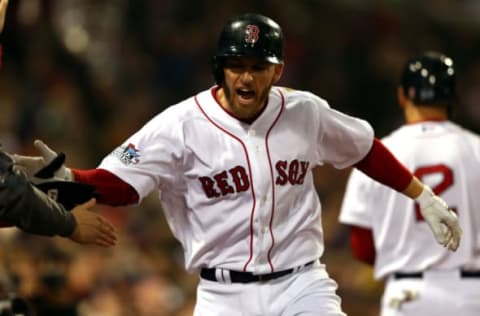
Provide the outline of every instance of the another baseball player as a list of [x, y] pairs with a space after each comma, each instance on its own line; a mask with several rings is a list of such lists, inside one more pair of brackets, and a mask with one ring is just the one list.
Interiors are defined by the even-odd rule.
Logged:
[[[257, 14], [244, 14], [228, 21], [220, 34], [217, 50], [212, 65], [216, 85], [164, 110], [106, 157], [97, 169], [85, 170], [59, 168], [58, 175], [95, 186], [100, 194], [98, 202], [113, 205], [136, 204], [154, 190], [158, 191], [167, 220], [173, 233], [183, 246], [187, 271], [201, 273], [194, 315], [344, 315], [334, 282], [319, 259], [324, 250], [320, 203], [312, 178], [312, 168], [327, 163], [339, 168], [355, 165], [369, 175], [419, 201], [438, 242], [452, 251], [458, 247], [461, 231], [456, 217], [449, 212], [446, 204], [429, 190], [393, 157], [380, 141], [376, 140], [372, 128], [368, 123], [333, 110], [326, 101], [309, 92], [275, 86], [284, 70], [284, 40], [281, 28], [270, 18]], [[16, 162], [33, 173], [57, 155], [44, 144], [36, 142], [44, 157], [16, 157]]]
[[477, 192], [480, 182], [477, 171], [480, 164], [480, 137], [448, 120], [455, 98], [455, 71], [452, 59], [442, 54], [430, 52], [414, 58], [406, 64], [398, 91], [398, 101], [403, 110], [407, 124], [394, 131], [382, 141], [419, 178], [429, 185], [435, 193], [443, 197], [456, 212], [464, 232], [462, 243], [457, 252], [452, 253], [434, 243], [424, 217], [417, 204], [413, 201], [383, 185], [372, 181], [354, 169], [349, 180], [341, 211], [340, 221], [351, 226], [351, 241], [354, 254], [360, 260], [374, 265], [376, 279], [386, 279], [386, 286], [381, 305], [382, 316], [398, 315], [475, 316], [480, 314], [480, 197]]

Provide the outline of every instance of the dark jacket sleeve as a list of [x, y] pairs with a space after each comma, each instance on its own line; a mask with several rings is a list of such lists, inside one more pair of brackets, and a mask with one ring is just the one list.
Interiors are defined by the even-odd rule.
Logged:
[[22, 173], [13, 170], [13, 161], [4, 153], [0, 151], [0, 220], [9, 222], [27, 233], [49, 236], [59, 235], [64, 237], [69, 236], [73, 233], [76, 223], [74, 216], [61, 205], [50, 198], [44, 193], [33, 186]]

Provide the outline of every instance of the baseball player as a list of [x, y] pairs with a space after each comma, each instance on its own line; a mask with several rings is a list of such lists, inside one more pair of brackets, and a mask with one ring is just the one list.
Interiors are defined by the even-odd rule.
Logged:
[[480, 197], [477, 192], [480, 182], [477, 172], [480, 161], [480, 137], [448, 120], [455, 97], [455, 71], [452, 59], [440, 53], [429, 52], [412, 59], [406, 64], [398, 91], [398, 101], [404, 112], [406, 124], [383, 139], [384, 144], [419, 178], [429, 185], [435, 193], [443, 197], [457, 214], [464, 232], [462, 243], [456, 253], [451, 253], [434, 243], [426, 223], [417, 204], [385, 186], [370, 180], [355, 169], [350, 176], [340, 215], [340, 221], [351, 226], [351, 241], [354, 254], [358, 259], [373, 265], [376, 279], [386, 279], [386, 286], [381, 305], [381, 316], [403, 315], [469, 316], [480, 315], [480, 222]]
[[[446, 204], [429, 190], [402, 165], [391, 154], [374, 136], [373, 130], [367, 122], [341, 113], [331, 108], [325, 100], [309, 92], [290, 89], [275, 85], [281, 77], [284, 67], [284, 38], [280, 26], [270, 18], [257, 14], [243, 14], [228, 21], [220, 34], [217, 51], [211, 63], [216, 85], [166, 109], [155, 117], [106, 157], [95, 170], [80, 170], [60, 166], [56, 176], [94, 185], [99, 193], [99, 202], [114, 205], [137, 204], [152, 191], [158, 191], [166, 218], [173, 233], [183, 246], [186, 270], [200, 274], [194, 315], [320, 315], [343, 316], [340, 299], [336, 294], [337, 285], [329, 276], [320, 259], [324, 250], [320, 202], [313, 183], [312, 168], [327, 163], [339, 168], [355, 165], [369, 175], [417, 200], [439, 243], [451, 250], [458, 248], [461, 231], [456, 217], [449, 212]], [[56, 153], [41, 142], [36, 142], [43, 157], [16, 156], [16, 163], [33, 173], [56, 157]]]

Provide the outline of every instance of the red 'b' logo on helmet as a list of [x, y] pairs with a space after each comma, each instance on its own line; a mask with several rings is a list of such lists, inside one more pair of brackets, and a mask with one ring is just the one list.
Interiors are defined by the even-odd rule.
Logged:
[[258, 40], [260, 31], [257, 25], [255, 25], [249, 24], [251, 25], [247, 25], [246, 33], [245, 42], [251, 45], [252, 47]]

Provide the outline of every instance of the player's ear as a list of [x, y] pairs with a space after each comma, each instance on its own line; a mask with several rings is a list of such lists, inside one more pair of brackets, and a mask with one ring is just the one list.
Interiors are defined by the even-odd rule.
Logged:
[[275, 71], [273, 80], [273, 84], [277, 83], [280, 79], [283, 73], [284, 65], [284, 63], [280, 64], [276, 64], [274, 70], [275, 68]]

